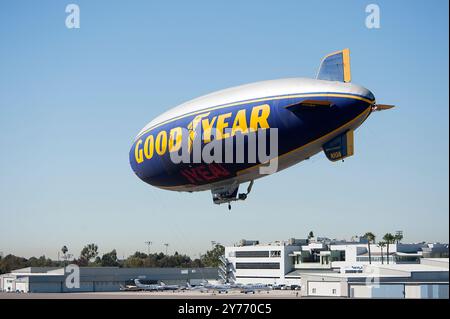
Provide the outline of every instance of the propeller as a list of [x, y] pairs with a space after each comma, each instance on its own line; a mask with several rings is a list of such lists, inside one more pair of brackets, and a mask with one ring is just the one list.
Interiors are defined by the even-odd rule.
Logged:
[[372, 111], [381, 111], [390, 109], [395, 107], [395, 105], [381, 104], [373, 104], [372, 107]]

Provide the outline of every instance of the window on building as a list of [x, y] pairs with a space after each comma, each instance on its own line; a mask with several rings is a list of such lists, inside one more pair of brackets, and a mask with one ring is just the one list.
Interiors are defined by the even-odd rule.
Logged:
[[236, 251], [234, 255], [238, 258], [260, 258], [269, 257], [269, 251]]
[[237, 262], [236, 265], [236, 269], [280, 269], [280, 263], [245, 263]]
[[332, 294], [336, 294], [336, 289], [332, 289]]
[[312, 293], [315, 294], [316, 292], [316, 288], [312, 288]]

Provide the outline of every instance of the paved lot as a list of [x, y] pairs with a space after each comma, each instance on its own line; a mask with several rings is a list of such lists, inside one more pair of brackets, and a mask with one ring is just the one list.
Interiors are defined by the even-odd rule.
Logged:
[[205, 299], [216, 298], [220, 299], [239, 298], [249, 299], [253, 298], [282, 299], [292, 299], [301, 298], [299, 293], [297, 297], [297, 291], [287, 291], [276, 290], [267, 292], [265, 291], [252, 294], [244, 294], [237, 291], [230, 291], [227, 293], [218, 293], [206, 292], [202, 293], [197, 291], [155, 292], [106, 292], [84, 293], [4, 293], [0, 293], [0, 299]]

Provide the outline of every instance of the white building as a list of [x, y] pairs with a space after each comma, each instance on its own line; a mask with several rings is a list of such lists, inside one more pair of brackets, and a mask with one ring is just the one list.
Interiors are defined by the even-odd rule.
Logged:
[[369, 263], [374, 264], [386, 264], [409, 263], [418, 263], [423, 254], [422, 249], [426, 247], [428, 248], [427, 244], [389, 244], [389, 246], [381, 247], [375, 244], [370, 244], [370, 255], [369, 252], [369, 248], [367, 243], [341, 243], [337, 244], [330, 244], [329, 249], [332, 254], [337, 256], [338, 252], [340, 257], [331, 261], [331, 268], [338, 269], [342, 272], [344, 272], [348, 270], [361, 268]]
[[[426, 264], [432, 261], [423, 257], [427, 256], [448, 256], [448, 244], [391, 244], [387, 247], [381, 247], [375, 244], [370, 244], [370, 258], [368, 244], [360, 242], [346, 242], [326, 239], [322, 241], [314, 240], [292, 240], [262, 245], [257, 241], [243, 241], [238, 245], [225, 247], [225, 253], [221, 270], [222, 278], [231, 282], [297, 285], [308, 291], [302, 293], [306, 296], [339, 296], [343, 297], [356, 296], [363, 296], [363, 290], [366, 297], [374, 297], [378, 295], [400, 297], [400, 292], [407, 297], [415, 295], [440, 296], [448, 294], [442, 286], [446, 281], [448, 289], [448, 259], [442, 258], [437, 259], [447, 261], [439, 266]], [[389, 282], [391, 286], [383, 286], [383, 291], [377, 289], [366, 291], [366, 287], [360, 288], [361, 283], [365, 283], [372, 270], [378, 273], [381, 282]], [[397, 280], [398, 286], [392, 285], [395, 281], [389, 281], [391, 278]], [[394, 272], [397, 276], [391, 276], [390, 272]]]
[[290, 256], [293, 252], [300, 249], [300, 245], [305, 242], [292, 240], [289, 242], [277, 242], [265, 245], [261, 245], [256, 241], [247, 241], [243, 240], [239, 246], [225, 247], [225, 256], [223, 272], [227, 274], [227, 279], [234, 282], [245, 283], [254, 283], [271, 284], [286, 283], [285, 275], [293, 270], [292, 258]]
[[333, 241], [326, 244], [319, 242], [311, 242], [307, 245], [303, 245], [300, 250], [294, 251], [291, 255], [294, 265], [294, 269], [302, 270], [323, 270], [327, 269], [340, 272], [361, 272], [364, 266], [370, 264], [374, 265], [393, 264], [418, 264], [422, 258], [435, 256], [442, 257], [448, 257], [448, 244], [426, 244], [422, 243], [418, 244], [389, 244], [389, 246], [381, 247], [376, 244], [370, 244], [370, 253], [368, 243], [352, 242], [341, 242]]
[[332, 272], [304, 273], [300, 274], [301, 280], [301, 294], [304, 296], [315, 297], [340, 297], [363, 298], [420, 298], [424, 299], [449, 298], [449, 262], [448, 258], [443, 258], [431, 259], [423, 258], [420, 264], [391, 264], [365, 265], [362, 272], [354, 273], [340, 273]]

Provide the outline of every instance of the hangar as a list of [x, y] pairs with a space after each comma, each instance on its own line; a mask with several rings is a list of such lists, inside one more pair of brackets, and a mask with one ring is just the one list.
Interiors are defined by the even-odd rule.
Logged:
[[11, 273], [0, 275], [0, 291], [13, 292], [47, 293], [52, 292], [82, 292], [119, 291], [121, 286], [131, 283], [135, 278], [139, 279], [143, 282], [154, 283], [161, 281], [170, 284], [178, 284], [183, 285], [187, 283], [196, 284], [204, 280], [218, 280], [218, 268], [130, 268], [108, 267], [80, 267], [80, 288], [68, 288], [66, 284], [66, 279], [69, 274], [64, 268], [38, 267], [30, 267], [12, 271]]

